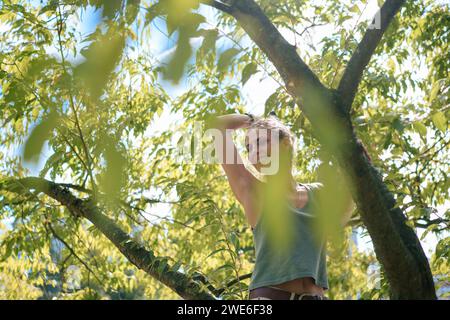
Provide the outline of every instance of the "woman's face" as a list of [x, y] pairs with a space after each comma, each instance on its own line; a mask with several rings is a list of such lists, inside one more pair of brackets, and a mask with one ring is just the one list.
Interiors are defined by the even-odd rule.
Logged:
[[271, 143], [272, 139], [271, 130], [268, 129], [252, 128], [248, 130], [245, 139], [245, 145], [248, 153], [248, 157], [249, 161], [253, 164], [258, 171], [260, 171], [261, 167], [269, 164], [267, 158], [272, 156], [272, 148]]

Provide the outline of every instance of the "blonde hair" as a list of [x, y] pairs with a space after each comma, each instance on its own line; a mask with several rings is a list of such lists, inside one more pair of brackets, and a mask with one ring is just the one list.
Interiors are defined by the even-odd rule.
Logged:
[[279, 132], [280, 141], [283, 139], [287, 139], [291, 150], [293, 152], [295, 139], [290, 129], [275, 116], [270, 115], [267, 117], [255, 118], [255, 121], [247, 129], [264, 129], [275, 130]]

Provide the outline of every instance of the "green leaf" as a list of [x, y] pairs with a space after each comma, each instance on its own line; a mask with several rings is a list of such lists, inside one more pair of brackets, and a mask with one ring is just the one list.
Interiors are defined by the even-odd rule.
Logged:
[[105, 134], [100, 141], [104, 149], [104, 155], [107, 165], [104, 174], [101, 178], [101, 188], [103, 192], [113, 200], [118, 194], [124, 182], [124, 169], [126, 161], [125, 157], [121, 153], [118, 149], [117, 145], [111, 137]]
[[217, 253], [224, 251], [225, 251], [229, 250], [225, 248], [220, 248], [218, 249], [217, 249], [211, 252], [205, 259], [206, 259], [216, 254]]
[[7, 77], [8, 76], [8, 72], [4, 71], [5, 70], [0, 70], [0, 79], [3, 79]]
[[197, 13], [189, 13], [183, 22], [183, 27], [186, 27], [192, 30], [192, 31], [197, 30], [198, 26], [202, 23], [206, 22], [206, 18], [202, 15]]
[[392, 121], [392, 127], [400, 133], [402, 133], [404, 128], [404, 126], [401, 120], [398, 117], [396, 118]]
[[419, 133], [422, 138], [425, 138], [427, 134], [427, 130], [426, 126], [422, 123], [418, 121], [417, 121], [413, 123], [413, 126], [418, 133]]
[[[9, 258], [11, 256], [15, 242], [15, 239], [9, 239], [8, 241], [3, 241], [1, 244], [5, 249], [5, 252], [3, 256], [1, 257], [0, 262], [2, 262]], [[6, 246], [5, 243], [5, 242], [6, 242]]]
[[126, 20], [127, 24], [129, 24], [133, 23], [136, 18], [136, 17], [139, 12], [139, 8], [141, 0], [127, 0], [126, 11]]
[[207, 29], [203, 29], [199, 30], [199, 32], [204, 38], [202, 45], [200, 49], [201, 51], [202, 49], [203, 53], [207, 53], [214, 50], [215, 48], [215, 44], [217, 40], [218, 36], [218, 31], [214, 29], [210, 29], [206, 30]]
[[392, 139], [392, 134], [390, 131], [387, 136], [383, 145], [383, 149], [387, 149], [391, 143]]
[[52, 169], [53, 165], [57, 162], [63, 157], [64, 153], [62, 151], [58, 151], [54, 153], [47, 159], [47, 160], [44, 167], [39, 174], [40, 177], [45, 177], [45, 176], [50, 169]]
[[49, 138], [52, 131], [57, 124], [58, 116], [56, 112], [52, 112], [41, 121], [33, 130], [27, 140], [24, 149], [23, 155], [25, 160], [37, 163], [39, 160], [39, 156], [42, 150], [45, 141]]
[[116, 16], [121, 10], [122, 1], [120, 0], [104, 0], [106, 1], [102, 1], [103, 9], [103, 13], [102, 11], [103, 16], [109, 19], [114, 19]]
[[125, 47], [125, 40], [124, 31], [117, 26], [112, 25], [105, 34], [99, 34], [96, 32], [91, 35], [95, 39], [88, 48], [84, 48], [80, 53], [88, 59], [76, 67], [74, 71], [76, 76], [80, 79], [82, 83], [89, 91], [93, 99], [99, 98], [108, 82], [115, 67], [120, 62], [124, 47]]
[[252, 63], [247, 64], [244, 68], [242, 72], [242, 85], [244, 86], [245, 84], [249, 79], [252, 75], [258, 72], [256, 64], [252, 62]]
[[57, 7], [57, 1], [51, 1], [51, 3], [42, 7], [38, 14], [36, 15], [38, 16], [46, 12], [52, 11], [52, 12], [56, 11]]
[[445, 116], [442, 112], [436, 112], [438, 113], [434, 113], [431, 118], [434, 124], [438, 129], [444, 133], [447, 129], [447, 125], [448, 121]]
[[240, 50], [236, 48], [230, 48], [221, 53], [221, 54], [218, 61], [218, 66], [217, 64], [218, 69], [222, 71], [228, 67], [231, 63], [234, 56], [235, 57], [239, 52], [240, 54]]
[[168, 16], [166, 20], [166, 26], [167, 32], [169, 37], [173, 36], [172, 35], [179, 26], [177, 23], [177, 21], [175, 21], [172, 19], [170, 18], [173, 16]]
[[276, 103], [278, 96], [278, 92], [276, 91], [268, 97], [265, 103], [265, 107], [264, 114], [268, 116], [269, 112], [275, 110], [277, 106]]
[[221, 270], [228, 269], [234, 270], [236, 268], [232, 265], [227, 263], [228, 264], [223, 265], [219, 267], [213, 271], [215, 273]]
[[350, 9], [351, 12], [357, 13], [359, 14], [360, 13], [360, 9], [359, 9], [358, 5], [354, 4], [356, 5], [353, 5]]
[[186, 29], [180, 29], [179, 37], [177, 46], [175, 52], [172, 56], [169, 62], [167, 67], [164, 71], [164, 78], [167, 80], [172, 80], [174, 84], [178, 84], [183, 75], [185, 67], [192, 53], [192, 49], [189, 41], [190, 37]]
[[168, 264], [167, 258], [163, 257], [165, 258], [158, 259], [159, 263], [157, 268], [157, 272], [161, 274], [162, 273], [163, 273]]
[[231, 232], [230, 237], [230, 239], [232, 243], [235, 248], [236, 252], [240, 249], [240, 243], [239, 238], [236, 234], [235, 232]]
[[151, 7], [147, 8], [147, 12], [145, 16], [144, 25], [144, 27], [151, 23], [157, 16], [162, 15], [166, 13], [165, 9], [161, 2], [154, 3]]
[[431, 231], [433, 231], [436, 227], [435, 225], [432, 225], [428, 226], [421, 236], [420, 239], [420, 241], [423, 241], [425, 238], [430, 232]]
[[440, 91], [441, 87], [442, 87], [443, 79], [441, 79], [434, 82], [432, 88], [429, 98], [429, 103], [432, 103], [437, 96]]

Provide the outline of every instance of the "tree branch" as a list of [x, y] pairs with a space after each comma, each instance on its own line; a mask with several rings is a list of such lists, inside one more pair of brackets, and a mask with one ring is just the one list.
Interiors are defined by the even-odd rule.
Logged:
[[426, 221], [423, 223], [416, 221], [418, 220], [414, 221], [415, 228], [416, 227], [425, 229], [433, 225], [438, 225], [442, 223], [449, 225], [450, 221], [449, 219], [439, 218], [434, 219], [430, 220], [422, 218], [417, 219]]
[[[355, 96], [364, 71], [370, 60], [384, 33], [396, 14], [405, 2], [405, 0], [387, 0], [376, 14], [371, 26], [367, 30], [364, 36], [350, 60], [339, 83], [338, 92], [341, 94], [343, 107], [346, 112], [349, 112]], [[373, 27], [378, 16], [380, 24], [374, 28]]]
[[308, 96], [310, 88], [324, 89], [324, 87], [316, 75], [299, 56], [294, 45], [289, 44], [260, 8], [256, 2], [252, 0], [226, 1], [221, 2], [205, 0], [201, 3], [212, 6], [233, 16], [250, 37], [264, 52], [277, 69], [286, 84], [288, 91], [297, 90], [297, 96]]
[[249, 274], [242, 275], [237, 278], [232, 280], [225, 285], [225, 287], [216, 290], [218, 295], [222, 294], [225, 290], [231, 287], [237, 283], [242, 281], [243, 280], [250, 278], [252, 275], [252, 273], [247, 273]]
[[58, 235], [52, 226], [50, 222], [47, 225], [50, 231], [56, 239], [63, 243], [65, 247], [69, 250], [70, 253], [69, 258], [71, 254], [72, 255], [85, 266], [86, 269], [93, 274], [98, 283], [100, 284], [104, 283], [102, 281], [84, 260], [81, 259], [75, 251], [63, 238]]
[[381, 28], [377, 30], [368, 30], [347, 68], [337, 90], [325, 88], [319, 80], [298, 55], [294, 47], [285, 40], [253, 0], [229, 0], [225, 3], [232, 7], [232, 14], [255, 43], [267, 56], [277, 69], [286, 84], [287, 90], [293, 97], [312, 125], [314, 134], [323, 147], [338, 160], [339, 165], [351, 180], [351, 192], [358, 209], [372, 239], [377, 257], [385, 268], [391, 291], [390, 294], [392, 299], [436, 299], [434, 284], [428, 260], [414, 231], [406, 223], [406, 218], [401, 209], [395, 206], [396, 200], [383, 181], [383, 176], [370, 162], [365, 154], [363, 145], [358, 140], [348, 112], [354, 98], [363, 71], [387, 27], [405, 0], [387, 0], [380, 11]]
[[201, 0], [202, 3], [209, 5], [219, 10], [229, 14], [232, 14], [233, 10], [233, 7], [228, 5], [227, 4], [220, 1], [210, 0]]
[[25, 191], [28, 192], [32, 189], [45, 194], [64, 205], [75, 217], [84, 217], [93, 223], [119, 250], [134, 265], [170, 288], [185, 299], [211, 300], [216, 298], [211, 294], [205, 291], [205, 287], [213, 293], [217, 291], [202, 274], [195, 273], [192, 278], [183, 273], [173, 270], [167, 263], [166, 259], [155, 257], [153, 251], [146, 249], [134, 240], [127, 234], [112, 220], [101, 212], [101, 210], [90, 200], [83, 200], [76, 197], [66, 188], [56, 183], [41, 178], [33, 177], [18, 179], [8, 179], [0, 180], [0, 190], [4, 190], [20, 194]]

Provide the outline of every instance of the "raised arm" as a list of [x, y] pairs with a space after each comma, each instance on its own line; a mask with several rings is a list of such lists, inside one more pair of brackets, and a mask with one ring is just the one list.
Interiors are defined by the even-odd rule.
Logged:
[[222, 146], [222, 159], [221, 164], [227, 176], [231, 188], [236, 198], [242, 205], [246, 214], [247, 220], [252, 227], [256, 225], [259, 210], [256, 192], [256, 188], [257, 184], [261, 183], [245, 166], [239, 153], [233, 141], [231, 134], [233, 130], [250, 127], [251, 119], [249, 116], [240, 114], [231, 114], [216, 117], [209, 123], [208, 127], [221, 130], [221, 141], [216, 141], [216, 147]]

